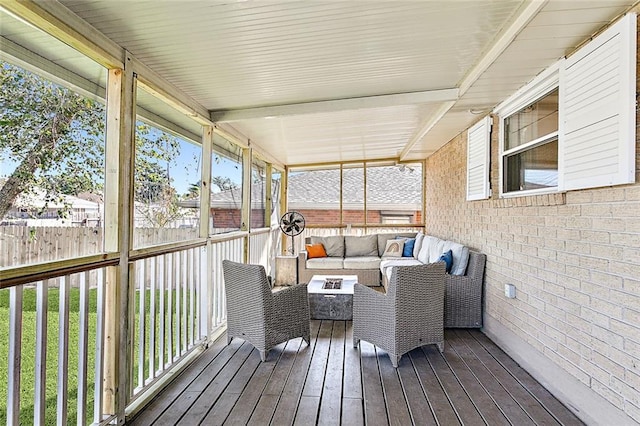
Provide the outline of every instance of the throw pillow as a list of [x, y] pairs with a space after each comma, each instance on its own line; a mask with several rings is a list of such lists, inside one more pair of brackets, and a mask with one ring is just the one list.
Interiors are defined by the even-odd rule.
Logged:
[[395, 240], [388, 240], [386, 244], [385, 250], [383, 253], [383, 257], [402, 257], [404, 244], [404, 240], [393, 239]]
[[439, 261], [444, 261], [445, 263], [446, 273], [450, 273], [453, 265], [453, 257], [452, 250], [448, 250], [448, 251], [442, 254], [438, 260]]
[[345, 251], [344, 236], [336, 236], [318, 237], [312, 236], [310, 240], [312, 244], [317, 244], [319, 243], [323, 245], [328, 257], [344, 257]]
[[327, 254], [323, 245], [324, 244], [317, 243], [319, 244], [305, 244], [305, 248], [307, 252], [307, 255], [308, 259], [317, 258], [322, 258], [327, 257]]
[[404, 246], [403, 250], [402, 257], [413, 257], [413, 253], [416, 240], [415, 238], [406, 238], [399, 236], [398, 235], [397, 239], [404, 239]]
[[378, 240], [377, 235], [369, 235], [365, 236], [344, 236], [345, 246], [345, 257], [370, 256], [378, 256]]

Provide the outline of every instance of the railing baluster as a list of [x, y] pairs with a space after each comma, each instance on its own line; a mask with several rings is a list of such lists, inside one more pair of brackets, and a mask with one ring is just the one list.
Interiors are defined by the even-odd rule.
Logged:
[[104, 322], [105, 308], [104, 281], [104, 269], [98, 269], [97, 274], [97, 309], [95, 353], [94, 394], [94, 423], [98, 424], [102, 421], [103, 407], [103, 379], [104, 373], [103, 369], [104, 365], [104, 330], [105, 326]]
[[181, 252], [181, 272], [182, 278], [181, 282], [182, 300], [182, 316], [180, 322], [182, 339], [180, 355], [182, 355], [188, 349], [187, 342], [188, 342], [187, 335], [188, 314], [187, 305], [187, 292], [188, 288], [187, 281], [188, 277], [188, 273], [187, 250]]
[[195, 276], [197, 272], [197, 268], [194, 257], [197, 257], [194, 252], [198, 250], [197, 248], [193, 248], [188, 251], [188, 274], [189, 292], [188, 290], [189, 298], [189, 304], [190, 306], [188, 318], [189, 342], [188, 340], [189, 347], [192, 347], [194, 343], [194, 335], [195, 331], [194, 327], [195, 313], [195, 302], [196, 297], [194, 280], [195, 282]]
[[176, 252], [174, 255], [174, 261], [173, 265], [174, 269], [175, 295], [175, 315], [173, 323], [175, 327], [175, 338], [174, 345], [175, 343], [174, 359], [179, 358], [181, 351], [181, 328], [180, 324], [181, 320], [181, 278], [180, 257], [180, 253]]
[[160, 297], [159, 306], [159, 332], [160, 332], [158, 348], [158, 367], [161, 372], [164, 368], [165, 364], [164, 358], [165, 360], [165, 316], [166, 312], [165, 307], [165, 294], [168, 272], [168, 266], [167, 253], [161, 257], [162, 261], [162, 276], [159, 282]]
[[138, 291], [139, 304], [138, 321], [138, 388], [143, 389], [145, 382], [144, 370], [145, 358], [145, 304], [145, 291], [147, 275], [147, 259], [146, 259], [136, 262], [137, 270], [136, 276], [139, 283], [137, 287]]
[[[212, 278], [211, 287], [212, 297], [211, 295], [212, 305], [212, 327], [217, 327], [218, 323], [218, 301], [219, 299], [217, 291], [218, 282], [217, 277], [217, 259], [219, 259], [219, 244], [212, 244], [212, 252], [208, 257], [211, 261], [209, 268], [211, 268], [211, 274]], [[206, 331], [209, 333], [210, 329]]]
[[58, 372], [57, 395], [57, 424], [62, 425], [67, 423], [68, 407], [67, 408], [68, 388], [68, 377], [69, 321], [69, 299], [70, 275], [61, 277], [59, 291], [59, 322], [58, 353]]
[[158, 257], [154, 257], [150, 259], [151, 264], [150, 267], [150, 305], [149, 309], [150, 313], [149, 318], [149, 358], [148, 356], [149, 364], [149, 378], [152, 379], [156, 377], [155, 368], [156, 344], [156, 332], [155, 328], [156, 324], [156, 281], [158, 277]]
[[10, 288], [10, 317], [9, 340], [8, 381], [7, 416], [7, 425], [19, 425], [20, 405], [21, 354], [22, 338], [23, 300], [23, 287], [21, 285]]
[[78, 345], [79, 349], [78, 358], [77, 411], [77, 426], [83, 426], [86, 424], [87, 412], [87, 387], [88, 365], [89, 304], [89, 290], [90, 272], [86, 271], [80, 274], [80, 287], [79, 328]]
[[[167, 276], [167, 286], [168, 290], [167, 299], [167, 360], [168, 364], [174, 363], [173, 362], [174, 357], [173, 352], [173, 279], [174, 275], [170, 270]], [[168, 254], [167, 263], [171, 265], [173, 260], [174, 254]]]
[[34, 412], [34, 425], [45, 425], [46, 389], [46, 365], [47, 343], [48, 305], [48, 292], [49, 280], [45, 280], [36, 284], [36, 342], [35, 365], [35, 389]]

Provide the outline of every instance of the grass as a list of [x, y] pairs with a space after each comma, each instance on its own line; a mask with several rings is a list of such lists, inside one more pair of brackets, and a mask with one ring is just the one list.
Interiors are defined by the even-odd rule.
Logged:
[[[35, 379], [36, 319], [36, 289], [26, 288], [23, 291], [23, 314], [20, 401], [20, 424], [33, 424], [34, 412]], [[48, 294], [47, 350], [46, 377], [46, 395], [45, 424], [56, 424], [57, 392], [58, 371], [59, 293], [58, 288], [50, 288]], [[67, 406], [68, 414], [67, 424], [76, 423], [77, 409], [78, 365], [80, 309], [80, 290], [72, 287], [69, 294], [69, 305], [68, 388]], [[8, 382], [8, 363], [2, 360], [8, 360], [9, 324], [9, 290], [0, 290], [0, 424], [6, 423]], [[93, 289], [89, 291], [88, 366], [87, 389], [87, 424], [91, 424], [93, 417], [95, 358], [95, 341], [97, 321], [97, 290]], [[136, 314], [134, 318], [134, 336], [133, 347], [134, 383], [137, 386], [139, 298], [136, 294]], [[147, 342], [149, 342], [150, 292], [146, 291], [145, 331]], [[148, 346], [145, 355], [145, 377], [149, 376], [148, 353]], [[159, 356], [159, 339], [156, 339], [156, 356], [155, 365], [158, 370]], [[158, 316], [160, 291], [156, 291], [156, 312]], [[156, 336], [159, 336], [159, 321], [156, 320]], [[165, 352], [168, 352], [168, 340], [165, 333]], [[174, 302], [173, 310], [175, 314], [175, 291], [171, 291]], [[173, 348], [178, 343], [174, 331]], [[165, 312], [165, 323], [169, 323], [168, 312]], [[177, 325], [174, 314], [173, 331]], [[169, 295], [169, 291], [165, 291], [165, 301]], [[189, 295], [187, 295], [187, 306], [189, 303]]]
[[[20, 402], [20, 424], [32, 424], [34, 412], [36, 332], [36, 289], [23, 289], [23, 312]], [[48, 296], [47, 351], [46, 386], [46, 424], [56, 424], [56, 417], [58, 368], [58, 337], [59, 323], [58, 319], [59, 297], [59, 289], [50, 289]], [[71, 289], [69, 297], [69, 315], [68, 414], [69, 423], [76, 421], [78, 346], [80, 293], [78, 289]], [[9, 313], [9, 290], [2, 290], [0, 294], [0, 336], [6, 340], [6, 344], [0, 345], [0, 359], [8, 359]], [[90, 290], [89, 339], [90, 345], [88, 357], [89, 366], [93, 366], [95, 361], [96, 307], [96, 290]], [[3, 363], [0, 367], [0, 422], [6, 422], [8, 375], [7, 364]], [[93, 386], [88, 388], [88, 397], [93, 405]], [[93, 383], [93, 370], [91, 367], [88, 379], [89, 383]]]

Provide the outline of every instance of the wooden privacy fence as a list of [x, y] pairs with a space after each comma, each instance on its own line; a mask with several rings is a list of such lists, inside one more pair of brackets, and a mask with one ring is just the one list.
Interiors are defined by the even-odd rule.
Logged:
[[[0, 226], [0, 267], [8, 267], [77, 257], [102, 253], [104, 228], [96, 227], [43, 227], [21, 226]], [[135, 228], [134, 233], [134, 247], [142, 247], [169, 242], [184, 241], [198, 238], [198, 228]]]

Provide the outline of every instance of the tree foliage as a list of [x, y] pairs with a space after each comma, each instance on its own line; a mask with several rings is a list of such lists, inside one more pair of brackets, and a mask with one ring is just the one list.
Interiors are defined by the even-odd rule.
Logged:
[[[75, 195], [84, 192], [100, 194], [103, 190], [105, 146], [104, 142], [106, 110], [103, 102], [82, 96], [64, 87], [59, 86], [35, 74], [8, 63], [0, 61], [0, 163], [15, 164], [15, 169], [6, 179], [0, 191], [0, 220], [4, 217], [20, 195], [43, 191], [39, 196], [48, 202], [63, 202], [62, 194]], [[139, 121], [136, 124], [136, 150], [134, 199], [140, 203], [155, 203], [169, 210], [175, 210], [176, 194], [172, 187], [168, 164], [179, 155], [179, 142], [175, 137]], [[175, 213], [167, 212], [166, 216], [174, 217]], [[61, 211], [59, 216], [64, 216], [65, 212]]]
[[103, 105], [50, 82], [30, 72], [4, 62], [0, 62], [0, 162], [11, 161], [18, 165], [0, 190], [0, 218], [3, 218], [20, 193], [28, 192], [38, 188], [46, 193], [45, 198], [52, 199], [64, 189], [78, 193], [84, 190], [96, 191], [101, 189], [103, 182], [103, 169], [104, 147], [103, 141], [105, 109]]

